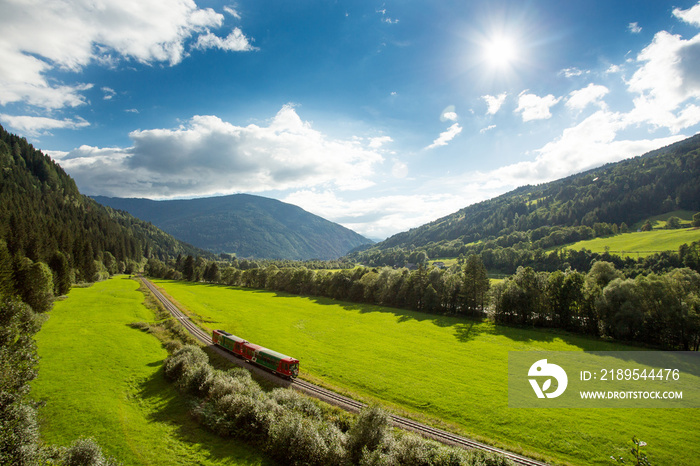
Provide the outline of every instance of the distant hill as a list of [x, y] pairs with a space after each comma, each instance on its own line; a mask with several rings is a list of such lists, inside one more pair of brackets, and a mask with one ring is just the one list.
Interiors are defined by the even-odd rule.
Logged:
[[236, 194], [227, 196], [184, 200], [155, 201], [146, 199], [111, 198], [99, 196], [93, 198], [101, 204], [128, 212], [137, 217], [150, 222], [181, 240], [215, 253], [233, 253], [242, 258], [287, 259], [291, 260], [328, 259], [337, 259], [356, 247], [373, 242], [346, 228], [303, 210], [299, 207], [276, 200], [247, 194]]
[[[643, 155], [535, 186], [524, 186], [492, 199], [466, 207], [454, 213], [419, 227], [395, 235], [367, 249], [353, 253], [352, 258], [367, 262], [372, 256], [378, 264], [386, 261], [379, 259], [400, 250], [401, 254], [424, 250], [429, 257], [455, 257], [467, 251], [464, 245], [481, 241], [488, 247], [510, 247], [522, 242], [531, 247], [549, 247], [583, 239], [589, 233], [596, 236], [613, 224], [631, 226], [650, 217], [681, 209], [692, 211], [700, 211], [700, 133], [690, 138]], [[549, 240], [546, 246], [536, 242], [544, 238]]]

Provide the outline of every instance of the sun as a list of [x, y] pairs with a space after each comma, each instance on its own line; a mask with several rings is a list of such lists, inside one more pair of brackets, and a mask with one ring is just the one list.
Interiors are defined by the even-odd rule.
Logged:
[[505, 68], [512, 64], [517, 58], [517, 48], [514, 40], [507, 36], [494, 36], [485, 42], [483, 46], [483, 58], [491, 67], [498, 68]]

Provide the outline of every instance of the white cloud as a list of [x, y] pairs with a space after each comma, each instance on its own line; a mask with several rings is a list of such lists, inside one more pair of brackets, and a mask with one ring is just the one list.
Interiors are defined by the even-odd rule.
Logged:
[[241, 19], [241, 15], [239, 14], [237, 10], [230, 6], [225, 6], [224, 9], [225, 13], [226, 12], [235, 18], [240, 20]]
[[610, 92], [607, 87], [590, 83], [587, 87], [571, 92], [567, 101], [566, 106], [572, 109], [581, 110], [591, 104], [596, 105], [604, 109], [606, 105], [602, 98]]
[[[201, 9], [191, 0], [175, 0], [164, 2], [157, 0], [102, 0], [98, 2], [75, 0], [33, 0], [30, 5], [26, 2], [8, 1], [0, 2], [0, 28], [2, 35], [0, 42], [0, 106], [12, 102], [21, 102], [48, 109], [81, 106], [87, 102], [80, 92], [90, 88], [90, 83], [67, 84], [53, 80], [47, 75], [54, 70], [77, 72], [92, 63], [106, 63], [113, 64], [121, 58], [145, 63], [164, 62], [175, 65], [186, 56], [185, 46], [187, 41], [202, 34], [208, 37], [211, 29], [222, 27], [223, 15], [210, 9]], [[221, 39], [223, 46], [235, 51], [245, 37], [236, 30], [225, 39]]]
[[700, 99], [700, 34], [688, 40], [684, 40], [678, 35], [672, 35], [664, 30], [656, 34], [651, 44], [645, 48], [637, 57], [637, 63], [644, 63], [634, 74], [627, 84], [630, 91], [639, 95], [634, 100], [635, 107], [630, 114], [630, 118], [637, 123], [647, 123], [657, 127], [669, 128], [674, 133], [700, 122], [700, 118], [695, 118], [696, 113], [693, 109], [694, 104], [686, 101]]
[[75, 120], [67, 119], [60, 120], [46, 117], [28, 116], [17, 116], [5, 114], [0, 114], [0, 121], [3, 121], [8, 126], [21, 133], [31, 136], [38, 136], [48, 130], [55, 129], [75, 129], [85, 127], [90, 125], [90, 123], [79, 117]]
[[679, 8], [673, 9], [673, 15], [685, 22], [693, 25], [700, 26], [700, 3], [699, 3], [687, 10], [682, 10]]
[[557, 179], [611, 162], [615, 162], [627, 158], [670, 144], [684, 138], [686, 136], [673, 136], [664, 138], [637, 140], [616, 140], [617, 134], [631, 124], [627, 114], [600, 110], [575, 126], [565, 129], [560, 137], [548, 143], [536, 151], [535, 160], [521, 162], [496, 169], [488, 173], [478, 175], [476, 179], [482, 177], [489, 180], [491, 185], [501, 187], [502, 191], [526, 184], [535, 184]]
[[391, 172], [393, 177], [398, 178], [405, 178], [408, 174], [408, 166], [404, 163], [399, 160], [394, 160]]
[[488, 108], [486, 113], [492, 115], [497, 113], [504, 103], [508, 93], [503, 92], [497, 96], [493, 96], [489, 95], [482, 96], [482, 99], [486, 101]]
[[457, 121], [458, 117], [457, 113], [453, 111], [449, 111], [451, 112], [447, 112], [443, 113], [442, 117], [446, 120], [453, 121]]
[[552, 115], [549, 109], [560, 101], [560, 98], [555, 98], [552, 94], [542, 97], [524, 91], [519, 94], [518, 102], [518, 106], [515, 110], [515, 113], [521, 112], [523, 122], [542, 119], [549, 119]]
[[365, 149], [352, 141], [330, 139], [300, 119], [292, 106], [284, 106], [267, 126], [250, 125], [243, 127], [226, 122], [214, 116], [195, 116], [185, 124], [175, 129], [155, 129], [131, 132], [134, 147], [104, 149], [84, 146], [67, 153], [58, 153], [59, 162], [75, 179], [81, 190], [89, 194], [160, 197], [192, 196], [245, 191], [254, 192], [289, 189], [310, 186], [331, 185], [341, 190], [352, 190], [365, 188], [374, 184], [371, 180], [376, 165], [383, 162], [383, 156], [377, 150]]
[[380, 136], [378, 137], [371, 138], [370, 137], [368, 146], [373, 149], [377, 149], [381, 147], [385, 144], [390, 142], [394, 142], [392, 138], [388, 136]]
[[642, 29], [637, 22], [632, 22], [628, 24], [628, 29], [631, 33], [636, 34], [637, 34], [641, 33]]
[[114, 89], [107, 87], [102, 87], [101, 89], [104, 93], [103, 99], [106, 100], [110, 100], [116, 95], [116, 91]]
[[584, 74], [588, 74], [591, 72], [588, 70], [582, 70], [576, 67], [569, 67], [571, 68], [567, 68], [560, 71], [559, 74], [564, 76], [567, 78], [577, 77], [582, 75]]
[[241, 52], [258, 50], [258, 48], [251, 45], [249, 40], [239, 28], [235, 28], [226, 38], [221, 38], [212, 33], [208, 33], [204, 35], [200, 35], [195, 46], [196, 48], [204, 50], [212, 48], [217, 48], [228, 51], [234, 51]]
[[490, 125], [484, 128], [480, 129], [480, 134], [483, 134], [497, 127], [496, 126], [494, 123], [494, 125]]
[[469, 199], [455, 194], [421, 194], [378, 196], [352, 200], [341, 197], [331, 190], [299, 190], [286, 196], [283, 201], [297, 205], [313, 213], [340, 224], [370, 238], [384, 238], [397, 232], [407, 230], [453, 212], [465, 206]]
[[457, 123], [455, 123], [442, 133], [433, 141], [434, 142], [425, 148], [428, 149], [433, 149], [433, 148], [446, 145], [453, 139], [462, 131], [462, 127]]
[[440, 116], [440, 120], [441, 122], [445, 122], [449, 121], [456, 122], [459, 118], [454, 105], [450, 105], [444, 109], [441, 113]]

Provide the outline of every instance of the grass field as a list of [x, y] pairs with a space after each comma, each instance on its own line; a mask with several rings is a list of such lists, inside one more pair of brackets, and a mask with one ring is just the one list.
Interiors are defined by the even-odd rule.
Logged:
[[690, 243], [700, 240], [700, 229], [694, 228], [684, 228], [675, 230], [654, 230], [647, 232], [637, 232], [625, 233], [609, 237], [596, 238], [575, 243], [564, 246], [569, 249], [580, 250], [585, 248], [598, 253], [604, 253], [606, 246], [611, 253], [634, 257], [645, 257], [659, 251], [677, 251], [682, 244]]
[[254, 449], [230, 439], [222, 439], [203, 430], [188, 414], [189, 408], [181, 397], [163, 377], [161, 365], [167, 354], [155, 337], [128, 326], [132, 322], [154, 320], [154, 314], [142, 304], [144, 297], [138, 290], [138, 283], [125, 277], [119, 277], [85, 288], [74, 288], [65, 300], [56, 302], [48, 320], [36, 337], [40, 359], [39, 376], [31, 385], [34, 399], [47, 401], [40, 411], [41, 435], [46, 444], [67, 445], [79, 437], [94, 436], [107, 455], [113, 456], [126, 465], [253, 465], [266, 464]]
[[653, 465], [696, 465], [700, 454], [696, 430], [700, 415], [693, 409], [664, 410], [660, 409], [562, 409], [540, 410], [507, 408], [507, 359], [509, 350], [623, 350], [632, 348], [564, 334], [496, 326], [490, 323], [435, 316], [414, 312], [314, 298], [292, 296], [271, 292], [168, 281], [155, 282], [193, 313], [193, 318], [207, 328], [222, 328], [256, 343], [299, 358], [303, 377], [335, 387], [369, 401], [381, 400], [383, 404], [413, 412], [415, 416], [433, 418], [468, 435], [517, 451], [542, 454], [546, 459], [573, 464], [610, 464], [610, 454], [629, 456], [630, 439], [634, 434], [648, 443], [647, 450]]

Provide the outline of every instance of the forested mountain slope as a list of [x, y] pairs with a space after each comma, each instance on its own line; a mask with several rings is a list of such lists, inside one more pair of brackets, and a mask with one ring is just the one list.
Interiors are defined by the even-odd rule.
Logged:
[[371, 244], [370, 240], [344, 227], [310, 213], [296, 206], [265, 197], [243, 194], [187, 200], [156, 201], [145, 199], [112, 198], [96, 196], [95, 200], [104, 205], [126, 211], [137, 217], [150, 222], [179, 239], [216, 253], [233, 253], [243, 258], [307, 260], [312, 259], [336, 259], [359, 245]]
[[518, 237], [504, 243], [511, 246], [519, 241], [535, 241], [550, 234], [552, 227], [594, 227], [598, 224], [632, 225], [649, 217], [680, 209], [700, 211], [700, 134], [696, 136], [634, 158], [610, 164], [562, 179], [535, 186], [524, 186], [490, 200], [478, 203], [422, 226], [395, 235], [367, 250], [353, 255], [361, 260], [374, 253], [393, 249], [414, 250], [440, 246], [458, 254], [462, 245], [482, 240], [504, 238], [513, 235]]
[[195, 254], [204, 252], [178, 241], [149, 224], [124, 213], [103, 206], [81, 194], [72, 178], [56, 163], [21, 137], [8, 133], [0, 125], [0, 240], [0, 269], [6, 277], [15, 274], [23, 257], [35, 263], [49, 264], [55, 276], [68, 274], [68, 279], [92, 281], [101, 264], [111, 271], [119, 268], [123, 271], [130, 262], [140, 262], [143, 257], [175, 258], [178, 254]]

